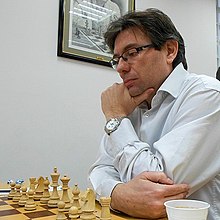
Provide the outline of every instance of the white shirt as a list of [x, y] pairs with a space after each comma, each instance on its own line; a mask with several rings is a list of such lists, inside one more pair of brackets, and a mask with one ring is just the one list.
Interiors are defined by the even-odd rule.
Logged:
[[98, 199], [102, 196], [110, 196], [112, 191], [116, 184], [123, 182], [127, 182], [140, 173], [144, 171], [164, 171], [176, 183], [187, 183], [191, 186], [189, 198], [202, 200], [210, 203], [209, 216], [208, 220], [215, 220], [220, 219], [220, 82], [211, 77], [189, 73], [183, 69], [182, 64], [179, 64], [165, 81], [157, 92], [152, 101], [150, 110], [139, 107], [127, 118], [123, 119], [118, 129], [109, 136], [105, 134], [102, 140], [97, 161], [92, 165], [89, 175], [89, 180], [96, 193]]

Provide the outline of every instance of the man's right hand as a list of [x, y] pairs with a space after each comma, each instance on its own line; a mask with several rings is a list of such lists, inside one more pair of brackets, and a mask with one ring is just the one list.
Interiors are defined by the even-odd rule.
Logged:
[[164, 202], [169, 200], [176, 199], [180, 199], [185, 198], [188, 193], [189, 188], [187, 184], [173, 184], [173, 181], [167, 177], [164, 173], [160, 172], [143, 172], [134, 178], [130, 181], [126, 183], [116, 185], [112, 193], [111, 207], [116, 210], [120, 211], [134, 217], [154, 219], [164, 217], [166, 216], [166, 210], [165, 212]]
[[133, 97], [130, 95], [128, 90], [123, 83], [115, 83], [104, 91], [103, 91], [101, 96], [102, 110], [107, 120], [111, 118], [122, 116], [127, 116], [132, 112], [133, 112], [136, 107], [144, 101], [149, 100], [151, 99], [154, 93], [154, 89], [152, 88], [147, 89], [145, 92], [140, 95]]

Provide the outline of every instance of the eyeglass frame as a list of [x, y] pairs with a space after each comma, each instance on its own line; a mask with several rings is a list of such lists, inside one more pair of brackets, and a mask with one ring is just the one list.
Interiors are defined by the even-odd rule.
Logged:
[[[120, 56], [114, 57], [109, 61], [110, 64], [113, 69], [117, 69], [118, 63], [119, 65], [120, 58], [122, 58], [126, 63], [128, 60], [130, 55], [129, 52], [130, 50], [134, 50], [135, 48], [137, 55], [142, 51], [147, 48], [152, 48], [155, 46], [152, 44], [148, 44], [146, 45], [145, 45], [137, 47], [131, 48], [123, 52]], [[124, 57], [125, 52], [126, 53], [128, 53], [127, 57]]]

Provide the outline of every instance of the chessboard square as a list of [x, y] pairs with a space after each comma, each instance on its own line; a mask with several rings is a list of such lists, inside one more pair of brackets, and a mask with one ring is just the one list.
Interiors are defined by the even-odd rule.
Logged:
[[[32, 219], [34, 220], [56, 220], [56, 216], [54, 215], [52, 216], [48, 216], [36, 218]], [[16, 218], [16, 220], [17, 220], [17, 219]]]
[[56, 215], [58, 214], [58, 208], [52, 208], [54, 209], [50, 209], [48, 210]]
[[9, 205], [16, 209], [20, 208], [21, 206], [18, 205], [18, 203], [12, 203]]
[[0, 196], [0, 199], [4, 201], [7, 201], [8, 199], [8, 197], [6, 196]]
[[16, 220], [14, 219], [19, 220], [28, 220], [30, 219], [22, 214], [18, 214], [16, 215], [12, 215], [0, 217], [0, 220]]
[[6, 210], [10, 210], [15, 209], [9, 205], [5, 204], [7, 205], [1, 205], [0, 207], [0, 211]]
[[22, 213], [27, 214], [25, 213], [30, 213], [39, 211], [43, 211], [46, 210], [42, 207], [37, 205], [35, 210], [26, 210], [24, 206], [23, 207], [19, 206], [20, 207], [16, 209], [18, 210]]
[[0, 206], [7, 205], [7, 203], [3, 201], [0, 201]]
[[0, 217], [5, 216], [19, 214], [21, 213], [17, 210], [15, 209], [8, 209], [6, 210], [1, 210], [0, 213]]
[[17, 202], [12, 201], [14, 200], [3, 200], [7, 202], [7, 204], [11, 204], [15, 205], [19, 203]]
[[42, 210], [44, 211], [37, 211], [28, 213], [24, 213], [24, 215], [25, 215], [31, 219], [40, 218], [47, 216], [50, 216], [55, 215], [55, 214], [47, 210]]

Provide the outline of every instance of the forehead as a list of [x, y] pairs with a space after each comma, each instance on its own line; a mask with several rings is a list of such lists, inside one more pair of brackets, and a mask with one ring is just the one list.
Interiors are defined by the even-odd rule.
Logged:
[[149, 37], [139, 29], [134, 27], [133, 28], [129, 28], [122, 31], [118, 34], [115, 40], [114, 54], [120, 53], [121, 52], [129, 48], [129, 47], [142, 45], [143, 44], [149, 43], [151, 42]]

